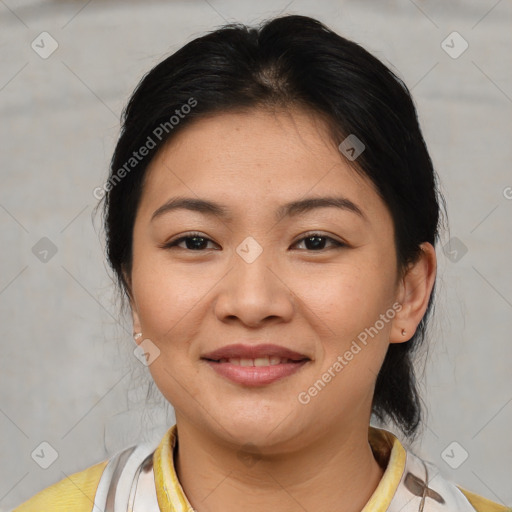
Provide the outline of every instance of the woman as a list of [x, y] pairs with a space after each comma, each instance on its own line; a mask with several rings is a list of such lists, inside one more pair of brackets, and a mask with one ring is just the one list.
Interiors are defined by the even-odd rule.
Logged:
[[508, 509], [445, 480], [434, 465], [415, 456], [391, 432], [370, 425], [370, 417], [394, 422], [405, 438], [413, 439], [423, 419], [413, 369], [413, 355], [423, 339], [433, 301], [441, 196], [408, 89], [390, 70], [358, 45], [335, 34], [313, 18], [288, 16], [266, 22], [259, 30], [232, 24], [191, 42], [148, 72], [127, 104], [108, 182], [95, 193], [104, 200], [108, 258], [132, 311], [135, 343], [158, 388], [175, 409], [176, 420], [157, 447], [141, 444], [59, 482], [15, 509], [20, 512], [40, 510], [253, 511], [500, 511]]

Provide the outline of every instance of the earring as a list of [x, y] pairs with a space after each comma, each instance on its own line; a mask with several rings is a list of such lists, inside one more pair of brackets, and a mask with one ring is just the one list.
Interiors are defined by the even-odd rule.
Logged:
[[404, 330], [403, 328], [401, 332], [402, 336], [405, 336], [406, 334], [405, 328]]
[[142, 337], [142, 332], [138, 333], [134, 333], [133, 337], [135, 341], [136, 341]]

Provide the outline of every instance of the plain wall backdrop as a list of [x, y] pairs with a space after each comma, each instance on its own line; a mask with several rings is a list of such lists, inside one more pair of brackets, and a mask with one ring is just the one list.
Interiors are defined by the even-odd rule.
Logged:
[[99, 213], [94, 224], [91, 216], [97, 203], [92, 190], [104, 183], [118, 131], [120, 111], [142, 75], [162, 59], [196, 37], [231, 20], [251, 24], [282, 13], [314, 16], [342, 35], [355, 40], [399, 74], [413, 92], [424, 134], [447, 201], [450, 228], [437, 248], [439, 263], [436, 312], [430, 333], [428, 360], [421, 382], [427, 413], [422, 436], [412, 447], [421, 456], [435, 463], [446, 478], [500, 503], [512, 504], [512, 391], [510, 366], [512, 359], [512, 283], [510, 265], [512, 250], [512, 184], [511, 161], [512, 65], [511, 3], [503, 0], [423, 1], [261, 0], [253, 3], [230, 0], [162, 1], [83, 1], [1, 0], [0, 5], [0, 145], [0, 330], [1, 334], [0, 383], [0, 510], [8, 510], [47, 486], [107, 458], [116, 451], [140, 439], [158, 440], [173, 422], [173, 413], [148, 379], [149, 373], [133, 354], [131, 319], [121, 317], [106, 265]]

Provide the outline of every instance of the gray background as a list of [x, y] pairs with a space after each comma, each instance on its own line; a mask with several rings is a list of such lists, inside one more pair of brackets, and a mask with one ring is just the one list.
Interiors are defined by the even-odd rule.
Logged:
[[[148, 384], [148, 371], [133, 355], [130, 320], [121, 316], [106, 268], [99, 215], [92, 222], [93, 189], [103, 183], [118, 131], [120, 110], [142, 75], [164, 57], [192, 39], [230, 20], [252, 23], [283, 12], [316, 16], [341, 34], [353, 38], [398, 72], [413, 91], [426, 139], [447, 200], [451, 232], [445, 232], [439, 249], [438, 303], [422, 387], [428, 411], [423, 436], [413, 447], [418, 454], [437, 464], [442, 473], [456, 483], [499, 502], [512, 504], [511, 377], [512, 279], [510, 274], [512, 193], [511, 152], [512, 68], [510, 61], [512, 42], [510, 1], [396, 1], [384, 2], [327, 0], [238, 2], [223, 0], [130, 2], [0, 1], [0, 110], [1, 114], [0, 193], [0, 296], [2, 355], [0, 359], [0, 510], [7, 510], [46, 486], [100, 461], [137, 439], [158, 440], [173, 422], [172, 409], [165, 408], [158, 391]], [[58, 42], [58, 49], [44, 60], [30, 45], [45, 30]], [[30, 455], [46, 440], [59, 455], [47, 470], [40, 467]], [[441, 43], [456, 30], [470, 46], [457, 59], [445, 52]], [[450, 37], [443, 46], [454, 54], [461, 50], [463, 41]], [[35, 245], [46, 236], [58, 252], [40, 252], [49, 246]], [[449, 255], [442, 248], [452, 236], [451, 242]]]

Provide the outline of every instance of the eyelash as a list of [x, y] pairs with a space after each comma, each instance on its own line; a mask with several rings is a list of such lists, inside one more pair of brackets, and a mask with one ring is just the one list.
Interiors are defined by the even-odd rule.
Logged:
[[[183, 236], [175, 240], [162, 245], [159, 247], [166, 249], [170, 249], [178, 246], [182, 242], [192, 238], [200, 238], [209, 241], [213, 242], [212, 240], [206, 237], [202, 234], [198, 232], [192, 232], [184, 236]], [[333, 238], [316, 232], [312, 232], [308, 233], [304, 237], [295, 242], [294, 245], [307, 239], [310, 238], [316, 237], [325, 239], [333, 243], [333, 249], [348, 247], [348, 245]], [[193, 249], [181, 248], [188, 251], [193, 252], [203, 252], [208, 249]], [[328, 249], [323, 248], [318, 250], [310, 250], [306, 252], [322, 252]]]

